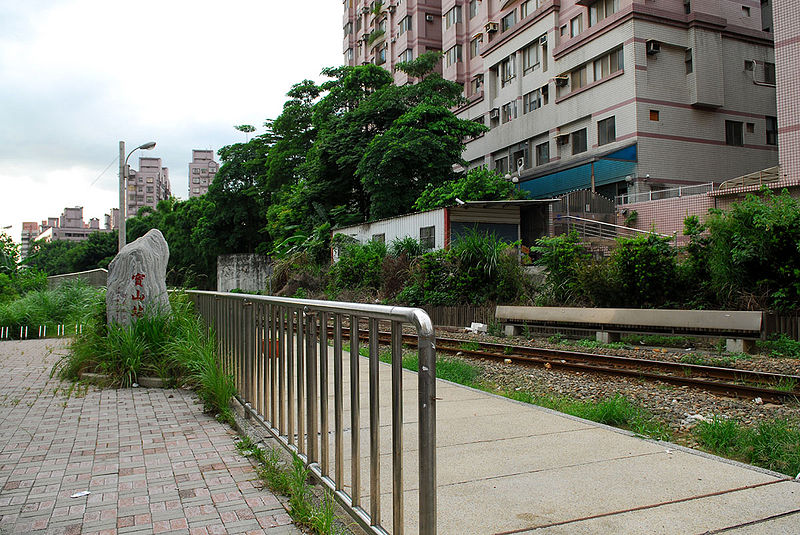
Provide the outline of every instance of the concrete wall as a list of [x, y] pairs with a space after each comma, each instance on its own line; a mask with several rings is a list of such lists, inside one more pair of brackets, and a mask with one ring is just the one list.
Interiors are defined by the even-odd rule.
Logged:
[[49, 276], [47, 280], [48, 289], [53, 289], [66, 282], [77, 280], [82, 280], [90, 286], [99, 288], [106, 286], [108, 273], [106, 269], [96, 269], [86, 271], [59, 275]]
[[270, 259], [267, 255], [245, 254], [234, 254], [232, 255], [222, 255], [217, 257], [217, 291], [226, 292], [235, 289], [240, 289], [246, 292], [256, 292], [268, 289], [271, 272], [271, 264]]

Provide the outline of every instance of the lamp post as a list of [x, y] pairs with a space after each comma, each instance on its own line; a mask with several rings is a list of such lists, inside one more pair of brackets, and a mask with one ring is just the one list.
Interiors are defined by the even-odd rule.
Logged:
[[128, 174], [127, 165], [128, 158], [138, 149], [149, 150], [155, 147], [156, 143], [151, 141], [143, 144], [137, 147], [125, 155], [125, 141], [119, 141], [119, 203], [118, 248], [120, 252], [126, 243], [126, 207], [127, 209], [126, 195]]

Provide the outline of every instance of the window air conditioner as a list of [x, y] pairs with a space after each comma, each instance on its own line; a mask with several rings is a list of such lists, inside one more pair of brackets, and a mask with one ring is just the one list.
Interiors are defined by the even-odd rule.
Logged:
[[485, 23], [485, 30], [490, 33], [497, 32], [499, 28], [499, 24], [496, 22], [492, 21]]
[[569, 77], [566, 75], [562, 75], [560, 76], [556, 76], [554, 79], [555, 83], [557, 87], [566, 87], [569, 81]]
[[500, 113], [499, 108], [494, 108], [490, 111], [489, 115], [490, 119], [499, 119], [499, 117]]
[[543, 34], [539, 39], [539, 44], [541, 45], [545, 45], [547, 42], [547, 34]]
[[660, 48], [661, 42], [654, 40], [648, 40], [646, 43], [646, 51], [647, 55], [655, 55], [660, 52]]
[[565, 145], [569, 143], [570, 134], [560, 134], [556, 136], [556, 143], [559, 145]]
[[434, 20], [434, 19], [433, 15], [429, 14], [426, 14], [425, 18], [426, 20], [426, 22], [433, 22]]
[[389, 13], [395, 13], [396, 9], [396, 6], [394, 5], [389, 5], [388, 8]]

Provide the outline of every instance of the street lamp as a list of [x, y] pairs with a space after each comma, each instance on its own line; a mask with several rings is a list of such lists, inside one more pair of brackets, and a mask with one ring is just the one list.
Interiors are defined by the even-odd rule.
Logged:
[[147, 150], [153, 149], [157, 143], [152, 141], [143, 144], [137, 147], [125, 156], [125, 141], [119, 141], [119, 162], [120, 166], [119, 173], [119, 202], [118, 247], [120, 252], [126, 243], [126, 207], [127, 209], [126, 195], [128, 174], [127, 163], [129, 157], [138, 149]]

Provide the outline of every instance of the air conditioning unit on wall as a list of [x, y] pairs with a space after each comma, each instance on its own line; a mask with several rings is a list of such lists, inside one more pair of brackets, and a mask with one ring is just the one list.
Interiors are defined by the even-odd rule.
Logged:
[[560, 75], [562, 76], [557, 76], [554, 78], [555, 84], [558, 87], [565, 87], [567, 86], [569, 81], [569, 77], [566, 75]]
[[490, 119], [499, 119], [499, 117], [500, 113], [499, 108], [494, 108], [490, 111], [489, 115]]
[[661, 49], [661, 43], [656, 40], [647, 40], [646, 43], [646, 51], [647, 55], [653, 56], [659, 53]]
[[496, 22], [492, 21], [485, 23], [485, 30], [490, 33], [498, 32], [499, 28], [499, 24]]

